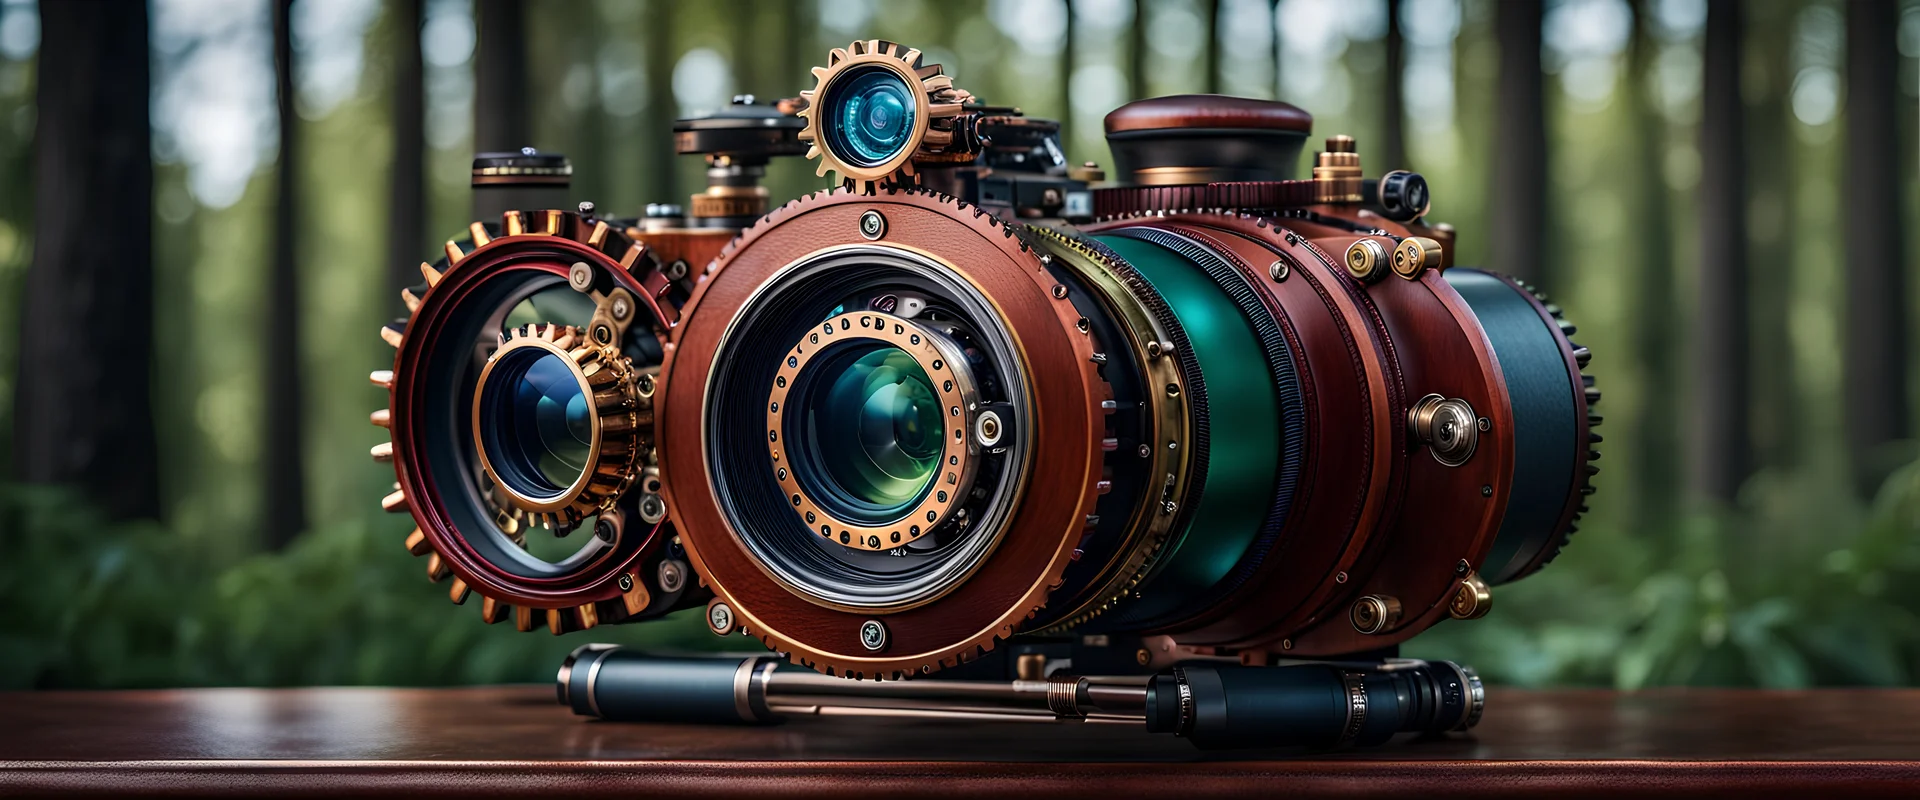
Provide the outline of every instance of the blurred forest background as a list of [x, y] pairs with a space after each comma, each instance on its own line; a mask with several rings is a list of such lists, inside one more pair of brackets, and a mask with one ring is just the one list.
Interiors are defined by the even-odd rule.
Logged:
[[[1317, 134], [1352, 133], [1372, 173], [1403, 165], [1429, 176], [1436, 218], [1458, 226], [1460, 259], [1533, 278], [1578, 322], [1604, 393], [1605, 471], [1585, 528], [1549, 570], [1498, 592], [1494, 615], [1423, 634], [1408, 652], [1461, 659], [1508, 684], [1920, 684], [1920, 467], [1914, 467], [1915, 296], [1920, 10], [1917, 0], [898, 0], [325, 0], [0, 1], [0, 453], [0, 688], [252, 684], [540, 681], [581, 640], [714, 647], [697, 619], [555, 637], [480, 625], [475, 608], [452, 606], [400, 546], [409, 522], [377, 510], [393, 473], [366, 456], [382, 435], [366, 418], [384, 399], [365, 377], [391, 357], [374, 332], [400, 310], [394, 289], [468, 217], [468, 163], [474, 150], [534, 145], [572, 156], [577, 197], [629, 216], [649, 202], [680, 202], [700, 184], [700, 163], [671, 155], [670, 121], [721, 107], [735, 93], [791, 97], [830, 47], [873, 36], [913, 43], [984, 99], [1067, 121], [1069, 157], [1107, 163], [1100, 118], [1129, 98], [1201, 90], [1287, 100], [1314, 113]], [[775, 164], [776, 197], [819, 187], [806, 164]]]

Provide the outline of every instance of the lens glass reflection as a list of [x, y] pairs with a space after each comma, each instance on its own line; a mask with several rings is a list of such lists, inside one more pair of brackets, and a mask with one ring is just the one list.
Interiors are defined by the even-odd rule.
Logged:
[[831, 90], [825, 102], [828, 145], [836, 156], [854, 166], [867, 167], [880, 165], [896, 157], [909, 145], [915, 123], [915, 104], [905, 80], [885, 68], [871, 67], [851, 72], [843, 79], [845, 83]]
[[526, 494], [545, 495], [566, 489], [579, 477], [591, 457], [592, 421], [585, 392], [564, 359], [553, 353], [530, 351], [529, 355], [498, 366], [486, 389], [490, 394], [483, 406], [488, 431], [489, 459], [512, 486]]
[[795, 410], [803, 419], [803, 459], [799, 477], [813, 495], [836, 513], [861, 522], [879, 523], [899, 518], [923, 495], [938, 470], [944, 430], [939, 403], [928, 375], [908, 353], [887, 345], [853, 345], [820, 360], [808, 371]]

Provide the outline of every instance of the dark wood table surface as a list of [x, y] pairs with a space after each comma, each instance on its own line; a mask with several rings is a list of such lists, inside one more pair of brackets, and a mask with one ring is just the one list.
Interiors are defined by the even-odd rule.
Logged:
[[0, 693], [0, 796], [134, 794], [201, 797], [227, 795], [539, 796], [567, 800], [597, 796], [950, 797], [990, 793], [1036, 799], [1153, 795], [1182, 798], [1237, 794], [1418, 797], [1686, 795], [1920, 796], [1920, 690], [1819, 690], [1815, 691], [1667, 690], [1640, 692], [1491, 690], [1485, 720], [1472, 735], [1336, 753], [1197, 751], [1185, 742], [1117, 726], [811, 719], [768, 728], [639, 725], [584, 720], [559, 707], [547, 686], [437, 690], [340, 688]]

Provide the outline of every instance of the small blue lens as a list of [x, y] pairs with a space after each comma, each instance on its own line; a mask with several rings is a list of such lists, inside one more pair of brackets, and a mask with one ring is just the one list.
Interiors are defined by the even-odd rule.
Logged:
[[522, 494], [534, 497], [553, 496], [570, 486], [581, 475], [592, 455], [592, 424], [585, 392], [561, 356], [534, 350], [521, 350], [497, 366], [482, 389], [482, 428], [489, 459], [500, 477]]
[[837, 82], [824, 100], [827, 145], [837, 157], [851, 166], [870, 167], [881, 165], [895, 158], [910, 145], [915, 122], [915, 104], [907, 83], [898, 74], [882, 67], [866, 67], [851, 71]]

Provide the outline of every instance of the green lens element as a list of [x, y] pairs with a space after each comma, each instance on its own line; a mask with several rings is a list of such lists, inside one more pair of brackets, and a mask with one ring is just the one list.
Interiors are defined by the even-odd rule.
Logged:
[[517, 491], [530, 497], [549, 497], [567, 489], [580, 477], [592, 455], [592, 419], [585, 392], [566, 362], [556, 354], [535, 350], [514, 352], [510, 361], [497, 365], [482, 390], [487, 393], [481, 407], [483, 434], [489, 459], [503, 480]]
[[803, 372], [789, 405], [787, 429], [795, 435], [796, 477], [814, 499], [832, 514], [863, 524], [882, 524], [898, 519], [920, 501], [938, 472], [945, 428], [931, 379], [910, 354], [898, 348], [883, 344], [853, 343], [825, 355]]
[[1206, 481], [1200, 504], [1192, 513], [1184, 530], [1175, 530], [1150, 578], [1156, 590], [1130, 603], [1135, 620], [1167, 612], [1183, 598], [1197, 597], [1229, 574], [1260, 532], [1274, 493], [1280, 438], [1281, 405], [1255, 331], [1232, 299], [1191, 260], [1158, 245], [1121, 236], [1095, 236], [1135, 267], [1165, 299], [1187, 334], [1205, 382], [1210, 418]]

